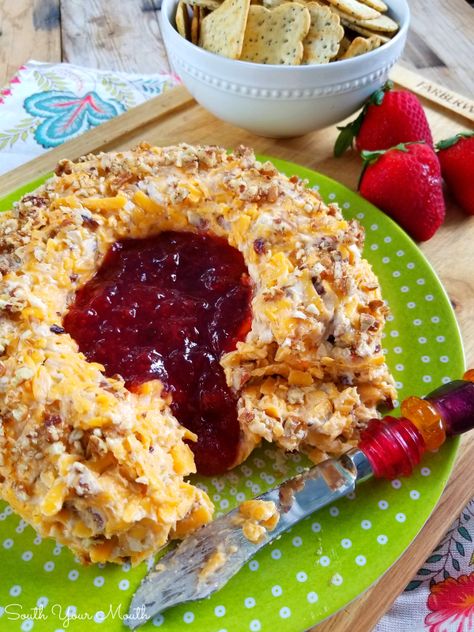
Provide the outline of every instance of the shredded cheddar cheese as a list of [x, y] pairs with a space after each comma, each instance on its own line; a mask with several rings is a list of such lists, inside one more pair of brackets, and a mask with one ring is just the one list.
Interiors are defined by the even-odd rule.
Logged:
[[241, 525], [243, 534], [250, 542], [257, 543], [261, 541], [267, 533], [273, 531], [279, 522], [280, 516], [279, 512], [274, 502], [255, 499], [244, 501], [239, 508], [239, 513], [236, 517], [236, 523]]
[[249, 149], [241, 148], [229, 155], [222, 148], [181, 146], [162, 148], [142, 144], [134, 150], [81, 158], [78, 162], [61, 161], [53, 178], [0, 217], [0, 496], [41, 533], [67, 545], [85, 562], [139, 562], [174, 537], [182, 538], [211, 519], [212, 505], [207, 495], [184, 479], [195, 470], [193, 456], [184, 439], [197, 439], [176, 422], [158, 381], [150, 382], [131, 394], [120, 377], [106, 378], [101, 365], [87, 361], [60, 323], [77, 290], [95, 274], [111, 244], [122, 238], [143, 238], [166, 230], [205, 231], [225, 238], [243, 254], [252, 281], [252, 327], [245, 340], [221, 359], [228, 383], [239, 396], [237, 405], [242, 437], [237, 462], [242, 461], [263, 438], [287, 450], [302, 450], [315, 461], [344, 452], [355, 444], [364, 422], [376, 415], [376, 405], [397, 395], [380, 346], [386, 311], [377, 280], [369, 264], [362, 257], [363, 233], [356, 221], [345, 221], [336, 205], [325, 206], [318, 193], [307, 188], [300, 179], [283, 177], [270, 163], [260, 164]]

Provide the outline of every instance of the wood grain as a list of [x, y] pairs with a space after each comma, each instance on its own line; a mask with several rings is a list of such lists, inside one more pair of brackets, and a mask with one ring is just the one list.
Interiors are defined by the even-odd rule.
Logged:
[[474, 98], [474, 75], [472, 71], [472, 62], [474, 55], [473, 39], [474, 27], [474, 9], [464, 0], [446, 0], [442, 2], [429, 0], [413, 0], [409, 2], [411, 13], [411, 23], [406, 48], [402, 59], [404, 64], [420, 73], [444, 86], [463, 93], [467, 97]]
[[7, 0], [0, 3], [0, 87], [6, 84], [9, 79], [14, 75], [18, 68], [28, 60], [33, 58], [40, 61], [55, 61], [61, 58], [60, 12], [59, 7], [59, 0]]
[[397, 65], [393, 70], [390, 77], [397, 83], [407, 89], [457, 114], [465, 119], [470, 123], [474, 122], [474, 100], [459, 94], [443, 86], [407, 69], [401, 65]]
[[[158, 0], [76, 0], [9, 0], [0, 4], [0, 68], [0, 86], [6, 83], [20, 65], [32, 58], [47, 61], [67, 61], [92, 67], [147, 73], [166, 68], [168, 64], [156, 17]], [[472, 34], [474, 30], [474, 9], [464, 0], [446, 0], [434, 3], [430, 0], [410, 0], [412, 20], [407, 43], [402, 59], [403, 65], [421, 72], [425, 77], [470, 97], [474, 98], [474, 75], [471, 68], [473, 55]], [[32, 27], [35, 10], [37, 15], [50, 17], [50, 25], [55, 16], [61, 20], [63, 47], [61, 52], [61, 37], [57, 27], [37, 30]]]
[[169, 72], [169, 67], [157, 20], [158, 6], [155, 0], [141, 0], [137, 1], [121, 0], [61, 0], [61, 23], [63, 60], [85, 66], [120, 71], [146, 73]]

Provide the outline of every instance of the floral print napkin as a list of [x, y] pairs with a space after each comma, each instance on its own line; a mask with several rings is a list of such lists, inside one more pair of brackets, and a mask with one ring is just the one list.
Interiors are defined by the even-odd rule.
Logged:
[[31, 61], [19, 69], [6, 88], [0, 92], [0, 174], [10, 170], [17, 166], [97, 125], [114, 117], [179, 83], [178, 77], [167, 73], [140, 75], [96, 70], [63, 63], [49, 64]]
[[458, 517], [441, 541], [398, 598], [389, 612], [381, 620], [373, 632], [474, 632], [474, 500], [471, 500]]
[[[0, 95], [0, 174], [9, 170], [109, 119], [179, 83], [179, 79], [174, 75], [163, 73], [148, 76], [95, 70], [68, 64], [49, 64], [31, 61], [20, 69]], [[438, 546], [409, 583], [390, 611], [379, 622], [373, 632], [474, 632], [474, 499], [466, 506]]]

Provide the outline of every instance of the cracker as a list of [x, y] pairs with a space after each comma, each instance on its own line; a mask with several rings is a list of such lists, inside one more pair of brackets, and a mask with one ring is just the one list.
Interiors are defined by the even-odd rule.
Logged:
[[386, 12], [388, 10], [388, 6], [381, 0], [360, 0], [362, 3], [382, 13]]
[[[374, 32], [367, 29], [356, 24], [349, 22], [341, 16], [341, 23], [346, 27], [346, 31], [348, 29], [355, 32], [368, 37], [374, 35]], [[382, 43], [386, 43], [390, 41], [390, 37], [386, 36], [381, 33], [377, 32], [377, 35], [382, 42]]]
[[193, 16], [191, 22], [191, 42], [197, 45], [199, 40], [199, 17], [200, 15], [198, 6], [193, 6]]
[[222, 3], [218, 0], [187, 0], [188, 5], [206, 8], [212, 11], [220, 7]]
[[369, 52], [379, 47], [382, 43], [379, 37], [373, 34], [370, 38], [356, 37], [350, 44], [348, 48], [344, 54], [340, 59], [346, 59], [358, 56]]
[[175, 21], [177, 30], [181, 36], [186, 39], [190, 40], [190, 21], [187, 6], [183, 0], [180, 0], [177, 6]]
[[212, 12], [204, 18], [201, 24], [199, 43], [201, 47], [211, 52], [225, 56], [234, 59], [239, 59], [241, 53], [244, 40], [244, 36], [250, 4], [250, 0], [224, 0], [220, 7]]
[[399, 25], [394, 20], [389, 17], [385, 15], [381, 15], [377, 18], [368, 20], [362, 20], [358, 23], [363, 27], [367, 28], [368, 30], [385, 32], [390, 33], [394, 33], [399, 30]]
[[344, 36], [340, 42], [339, 47], [339, 49], [335, 58], [335, 60], [337, 60], [341, 59], [349, 47], [351, 43], [351, 41], [348, 37]]
[[287, 2], [271, 10], [254, 4], [250, 7], [241, 58], [242, 60], [266, 64], [275, 64], [296, 65], [300, 64], [303, 57], [303, 41], [309, 30], [311, 22], [309, 10], [301, 4], [294, 2]]
[[[290, 0], [262, 0], [262, 2], [255, 2], [252, 0], [250, 4], [260, 4], [264, 6], [265, 8], [270, 9], [275, 8], [289, 1]], [[301, 2], [302, 5], [305, 2]]]
[[336, 11], [341, 18], [341, 21], [346, 20], [350, 25], [354, 24], [372, 32], [369, 34], [380, 31], [390, 33], [394, 33], [399, 29], [399, 25], [392, 19], [384, 15], [380, 15], [374, 19], [359, 19], [344, 12], [336, 9]]
[[339, 44], [344, 35], [344, 30], [340, 24], [340, 19], [338, 15], [332, 11], [329, 7], [320, 5], [316, 2], [307, 2], [306, 6], [310, 13], [311, 23], [309, 31], [306, 37], [303, 41], [303, 48], [304, 50], [302, 64], [318, 64], [327, 63], [338, 54]]
[[327, 0], [327, 2], [339, 10], [354, 18], [368, 20], [374, 19], [380, 16], [379, 12], [362, 3], [357, 0]]

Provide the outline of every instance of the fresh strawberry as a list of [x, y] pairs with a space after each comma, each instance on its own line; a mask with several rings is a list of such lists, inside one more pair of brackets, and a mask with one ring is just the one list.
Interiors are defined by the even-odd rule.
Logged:
[[436, 145], [438, 152], [438, 156], [441, 166], [442, 174], [448, 189], [452, 196], [463, 210], [469, 214], [474, 215], [474, 132], [467, 132], [459, 134], [452, 138], [441, 141]]
[[361, 178], [359, 187], [361, 195], [388, 214], [416, 239], [422, 241], [430, 239], [443, 222], [445, 215], [445, 207], [442, 189], [442, 182], [440, 165], [434, 150], [425, 143], [410, 143], [398, 145], [387, 150], [372, 152], [362, 152], [365, 165]]
[[359, 116], [345, 127], [338, 127], [340, 133], [335, 143], [334, 152], [336, 157], [341, 156], [344, 151], [352, 146], [354, 138], [357, 151], [371, 151], [387, 149], [401, 143], [421, 141], [425, 141], [428, 145], [433, 146], [433, 141], [431, 131], [421, 103], [413, 93], [405, 91], [392, 90], [393, 83], [389, 81], [381, 88], [370, 96]]

